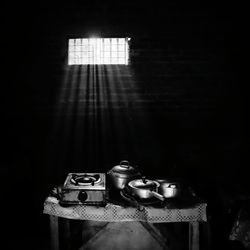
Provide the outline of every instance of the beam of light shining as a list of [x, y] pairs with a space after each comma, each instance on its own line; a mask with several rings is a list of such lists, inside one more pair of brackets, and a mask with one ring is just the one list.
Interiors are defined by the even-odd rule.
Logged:
[[74, 68], [65, 69], [65, 70], [61, 85], [56, 98], [55, 109], [56, 114], [52, 125], [51, 132], [51, 136], [54, 137], [56, 133], [60, 132], [59, 131], [58, 128], [62, 129], [62, 125], [65, 126], [65, 115], [67, 114], [69, 97], [71, 96], [72, 88], [72, 82], [74, 82], [74, 76], [75, 76], [78, 69], [76, 67]]
[[59, 119], [56, 123], [55, 130], [58, 133], [60, 154], [56, 158], [67, 159], [67, 164], [64, 160], [60, 160], [66, 165], [68, 171], [77, 172], [81, 172], [84, 165], [85, 170], [92, 172], [94, 167], [99, 168], [102, 163], [115, 157], [122, 158], [128, 154], [136, 151], [135, 146], [128, 144], [138, 137], [137, 130], [145, 126], [145, 122], [139, 120], [134, 116], [136, 111], [133, 104], [141, 100], [136, 90], [134, 93], [133, 89], [138, 89], [134, 72], [129, 66], [119, 65], [83, 65], [77, 67], [67, 68], [65, 72], [65, 78], [61, 85], [57, 102]]
[[102, 150], [102, 161], [104, 157], [104, 156], [109, 155], [111, 151], [110, 147], [107, 143], [108, 139], [112, 137], [107, 129], [107, 124], [109, 125], [112, 131], [113, 131], [112, 126], [112, 119], [110, 119], [110, 113], [109, 115], [110, 110], [108, 104], [109, 97], [108, 88], [108, 83], [106, 78], [105, 71], [106, 65], [100, 65], [99, 68], [99, 79], [100, 99], [100, 103], [102, 107], [99, 118], [100, 122], [99, 126], [100, 132], [99, 130], [101, 141], [100, 139], [100, 143]]
[[49, 139], [50, 143], [48, 147], [48, 152], [46, 165], [50, 166], [51, 163], [53, 166], [53, 171], [56, 172], [58, 171], [57, 167], [59, 162], [61, 163], [65, 161], [66, 156], [65, 151], [68, 151], [65, 147], [66, 142], [69, 136], [70, 119], [68, 116], [70, 110], [71, 105], [70, 100], [74, 99], [72, 95], [74, 89], [74, 85], [76, 81], [77, 72], [79, 71], [78, 67], [72, 68], [65, 68], [64, 73], [58, 93], [56, 98], [55, 109], [55, 114], [53, 122], [52, 120], [51, 128], [49, 134]]
[[[130, 132], [129, 127], [124, 124], [127, 124], [126, 118], [127, 120], [127, 115], [125, 111], [128, 103], [128, 100], [125, 92], [124, 91], [123, 87], [120, 83], [123, 76], [117, 69], [123, 66], [119, 65], [106, 65], [106, 75], [105, 73], [106, 80], [108, 99], [108, 128], [110, 132], [111, 138], [108, 139], [111, 140], [111, 151], [115, 152], [116, 155], [120, 155], [121, 158], [126, 156], [131, 149], [132, 146], [129, 146], [129, 151], [127, 144], [128, 136]], [[115, 144], [117, 146], [114, 148], [113, 148]]]
[[63, 129], [62, 135], [63, 141], [63, 146], [65, 147], [65, 151], [67, 152], [67, 148], [69, 144], [70, 138], [72, 138], [72, 136], [71, 132], [76, 122], [73, 118], [74, 117], [77, 110], [78, 100], [79, 82], [79, 76], [80, 68], [76, 67], [78, 68], [74, 71], [72, 71], [72, 76], [71, 80], [70, 87], [68, 90], [68, 94], [64, 101], [66, 104], [64, 111], [64, 114], [61, 115], [64, 117], [64, 120], [61, 125], [62, 125]]
[[68, 44], [68, 65], [88, 65], [113, 64], [117, 64], [128, 65], [129, 57], [129, 44], [130, 38], [79, 38], [77, 39], [69, 39]]

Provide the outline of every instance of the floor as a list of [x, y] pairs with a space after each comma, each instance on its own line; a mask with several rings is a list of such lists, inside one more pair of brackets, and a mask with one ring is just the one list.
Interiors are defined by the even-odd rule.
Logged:
[[[72, 250], [76, 249], [81, 250], [85, 249], [92, 250], [100, 250], [98, 249], [107, 250], [117, 249], [126, 250], [141, 250], [139, 249], [148, 250], [164, 250], [162, 249], [171, 250], [182, 250], [187, 249], [188, 243], [188, 225], [184, 223], [182, 225], [174, 223], [160, 224], [152, 224], [136, 222], [108, 223], [104, 222], [82, 221], [77, 221], [71, 220], [70, 225], [71, 239], [66, 239], [69, 235], [65, 234], [65, 230], [61, 230], [62, 235], [61, 244], [63, 250]], [[66, 219], [61, 219], [61, 225], [65, 223]]]

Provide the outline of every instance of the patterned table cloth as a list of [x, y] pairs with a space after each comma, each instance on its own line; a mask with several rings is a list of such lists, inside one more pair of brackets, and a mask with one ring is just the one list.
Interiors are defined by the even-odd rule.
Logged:
[[193, 206], [189, 208], [171, 208], [164, 207], [158, 208], [151, 206], [144, 206], [140, 210], [135, 207], [125, 207], [111, 203], [107, 203], [105, 207], [98, 206], [84, 205], [78, 205], [66, 207], [61, 206], [57, 198], [53, 197], [48, 197], [44, 203], [44, 214], [47, 214], [70, 219], [83, 220], [89, 220], [107, 222], [116, 222], [135, 221], [139, 221], [153, 223], [180, 222], [207, 221], [206, 210], [206, 203], [200, 203]]

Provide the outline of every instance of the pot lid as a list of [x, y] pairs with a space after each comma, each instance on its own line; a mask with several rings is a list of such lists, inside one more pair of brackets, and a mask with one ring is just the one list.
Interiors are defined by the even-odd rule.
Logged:
[[155, 181], [142, 178], [143, 179], [138, 179], [130, 181], [128, 185], [133, 188], [140, 189], [148, 189], [150, 190], [156, 188], [154, 187], [159, 187], [160, 184], [159, 183]]
[[124, 160], [125, 161], [121, 161], [119, 165], [114, 166], [109, 172], [110, 173], [117, 174], [125, 177], [129, 176], [133, 176], [139, 174], [138, 170], [130, 165], [129, 162]]

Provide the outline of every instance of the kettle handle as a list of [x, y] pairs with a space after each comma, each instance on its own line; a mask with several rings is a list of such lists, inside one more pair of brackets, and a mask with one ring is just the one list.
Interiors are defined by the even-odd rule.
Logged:
[[121, 161], [119, 165], [122, 167], [129, 168], [129, 162], [126, 160], [122, 160], [124, 161]]

